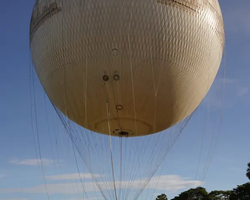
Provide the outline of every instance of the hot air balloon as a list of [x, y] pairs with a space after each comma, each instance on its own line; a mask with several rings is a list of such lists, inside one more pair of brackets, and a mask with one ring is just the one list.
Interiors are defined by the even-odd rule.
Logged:
[[212, 84], [220, 65], [224, 44], [224, 34], [222, 14], [217, 0], [121, 0], [37, 0], [33, 10], [30, 28], [30, 46], [34, 65], [43, 88], [54, 105], [70, 119], [76, 123], [92, 131], [105, 134], [119, 136], [141, 136], [156, 133], [175, 125], [193, 112], [204, 98]]
[[73, 143], [101, 193], [103, 199], [132, 199], [136, 200], [147, 186], [189, 120], [191, 115], [201, 102], [209, 90], [215, 78], [221, 62], [224, 45], [224, 31], [222, 14], [217, 0], [85, 0], [37, 0], [33, 9], [30, 26], [30, 46], [33, 63], [39, 79], [47, 95], [52, 103]]

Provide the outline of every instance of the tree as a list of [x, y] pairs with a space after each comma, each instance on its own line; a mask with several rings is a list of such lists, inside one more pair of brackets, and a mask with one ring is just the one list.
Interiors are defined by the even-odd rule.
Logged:
[[209, 198], [213, 200], [229, 200], [231, 193], [231, 191], [220, 191], [214, 190], [216, 191], [211, 191], [209, 194]]
[[230, 196], [229, 200], [250, 200], [250, 183], [248, 183], [241, 185], [237, 186], [237, 188], [233, 189], [232, 194]]
[[167, 195], [165, 194], [160, 194], [162, 195], [158, 195], [156, 199], [157, 200], [168, 200]]
[[246, 175], [250, 181], [250, 163], [248, 163], [248, 168], [246, 174]]
[[210, 200], [209, 196], [205, 188], [201, 187], [198, 187], [194, 189], [190, 189], [187, 191], [183, 192], [178, 196], [172, 199], [173, 200]]

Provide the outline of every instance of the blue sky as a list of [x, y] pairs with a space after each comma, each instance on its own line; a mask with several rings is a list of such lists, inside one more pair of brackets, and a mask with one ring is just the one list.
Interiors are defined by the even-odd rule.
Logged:
[[[34, 119], [31, 115], [30, 86], [30, 71], [31, 61], [29, 49], [29, 23], [34, 0], [19, 1], [9, 0], [2, 2], [0, 10], [0, 90], [0, 200], [40, 200], [44, 199], [59, 200], [79, 200], [87, 197], [82, 191], [81, 183], [75, 161], [72, 145], [44, 94], [44, 93], [35, 75], [35, 85], [37, 109], [38, 128], [43, 166], [43, 170], [39, 164], [38, 148], [36, 132], [30, 124], [35, 124]], [[165, 193], [172, 197], [187, 189], [204, 181], [203, 185], [209, 191], [217, 189], [228, 190], [247, 181], [245, 174], [247, 164], [250, 160], [250, 137], [249, 133], [250, 127], [250, 82], [249, 78], [250, 72], [250, 26], [249, 22], [250, 16], [250, 1], [219, 0], [224, 18], [226, 37], [226, 44], [225, 53], [219, 73], [209, 93], [169, 153], [164, 163], [157, 172], [151, 183], [142, 195], [144, 199], [154, 199], [156, 194]], [[93, 184], [88, 171], [80, 157], [76, 155], [82, 179], [88, 192], [88, 199], [102, 199], [101, 195]], [[221, 104], [221, 89], [225, 82], [225, 89], [222, 109]], [[216, 143], [210, 141], [215, 138], [220, 130], [215, 150], [211, 145]], [[221, 128], [219, 129], [221, 110], [223, 110], [223, 118]], [[206, 162], [207, 157], [214, 150], [213, 159]], [[208, 166], [208, 171], [203, 172], [204, 166]], [[226, 69], [226, 78], [222, 77]]]

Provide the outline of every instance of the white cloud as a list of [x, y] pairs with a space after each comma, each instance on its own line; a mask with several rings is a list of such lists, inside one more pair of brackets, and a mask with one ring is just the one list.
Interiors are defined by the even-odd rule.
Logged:
[[88, 179], [97, 178], [101, 177], [100, 175], [96, 174], [92, 174], [92, 175], [88, 173], [75, 173], [73, 174], [65, 174], [50, 176], [45, 176], [46, 179], [53, 180], [73, 180]]
[[[184, 178], [177, 175], [164, 175], [159, 177], [153, 177], [147, 187], [147, 189], [152, 189], [170, 191], [175, 191], [187, 188], [199, 186], [203, 183], [201, 181], [189, 180], [188, 178]], [[79, 183], [49, 184], [46, 185], [48, 193], [51, 194], [78, 194], [79, 192], [83, 192], [82, 184], [78, 182]], [[34, 187], [28, 188], [5, 189], [0, 189], [0, 193], [45, 193], [45, 185], [39, 185]], [[136, 190], [140, 189], [145, 182], [145, 180], [136, 180], [132, 182], [122, 181], [123, 182], [116, 181], [117, 188], [127, 188], [128, 184], [130, 190]], [[99, 191], [94, 182], [84, 182], [83, 184], [85, 192]], [[98, 184], [102, 186], [102, 190], [109, 190], [114, 188], [111, 182], [98, 182]]]
[[1, 199], [0, 197], [0, 200], [29, 200], [26, 198], [9, 198], [11, 199], [7, 198]]
[[178, 175], [163, 175], [165, 176], [155, 177], [153, 178], [147, 188], [153, 189], [157, 184], [157, 189], [160, 190], [175, 191], [187, 188], [200, 186], [202, 183], [201, 181], [195, 180], [189, 180], [188, 178], [184, 178]]
[[64, 200], [91, 200], [104, 199], [101, 197], [95, 197], [91, 198], [75, 198], [65, 199], [61, 199]]
[[[79, 192], [83, 192], [82, 186], [81, 183], [67, 183], [63, 184], [46, 184], [46, 186], [44, 185], [39, 185], [34, 187], [26, 188], [5, 189], [0, 189], [0, 193], [46, 193], [46, 188], [49, 194], [78, 194]], [[94, 184], [95, 183], [84, 183], [84, 187], [85, 191], [89, 192], [93, 191], [97, 191], [97, 189]]]
[[10, 160], [9, 163], [16, 165], [20, 165], [33, 166], [40, 166], [42, 164], [44, 166], [48, 166], [56, 164], [53, 160], [47, 159], [12, 159], [14, 160]]

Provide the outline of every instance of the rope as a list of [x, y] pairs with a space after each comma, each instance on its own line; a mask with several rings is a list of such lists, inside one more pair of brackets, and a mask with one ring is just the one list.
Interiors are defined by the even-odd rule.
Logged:
[[110, 129], [109, 113], [108, 99], [107, 101], [106, 99], [106, 108], [108, 123], [109, 138], [110, 140], [110, 155], [111, 161], [112, 173], [113, 181], [115, 196], [116, 200], [118, 200], [117, 195], [116, 188], [115, 179], [114, 168], [113, 161], [112, 146], [111, 130]]

